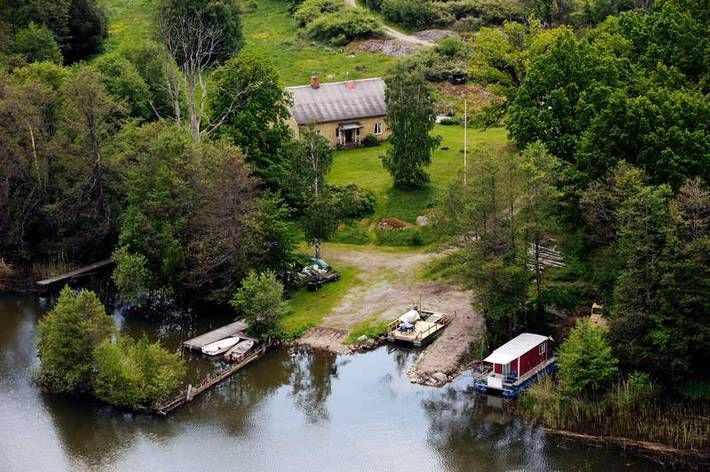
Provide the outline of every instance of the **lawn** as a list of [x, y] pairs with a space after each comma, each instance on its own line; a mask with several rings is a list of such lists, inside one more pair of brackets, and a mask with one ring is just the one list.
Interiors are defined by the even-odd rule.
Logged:
[[[443, 137], [441, 147], [434, 152], [431, 165], [428, 169], [431, 177], [431, 183], [419, 191], [405, 191], [392, 188], [392, 179], [383, 167], [379, 157], [386, 152], [388, 144], [370, 148], [361, 148], [337, 151], [332, 169], [328, 177], [330, 183], [340, 185], [353, 183], [373, 191], [377, 197], [377, 206], [374, 218], [389, 217], [396, 217], [409, 222], [414, 222], [435, 199], [437, 191], [444, 189], [447, 185], [463, 168], [463, 128], [459, 126], [445, 126], [437, 125], [433, 134]], [[471, 151], [478, 145], [487, 145], [500, 152], [510, 152], [511, 146], [504, 128], [494, 128], [483, 131], [479, 130], [470, 130], [468, 134], [469, 159], [475, 159], [475, 152]]]
[[339, 281], [327, 284], [315, 292], [302, 289], [294, 293], [289, 303], [292, 312], [282, 320], [281, 326], [287, 337], [293, 339], [301, 336], [309, 329], [318, 325], [324, 317], [328, 315], [337, 305], [349, 290], [358, 283], [357, 270], [354, 268], [339, 264], [337, 268], [341, 276]]

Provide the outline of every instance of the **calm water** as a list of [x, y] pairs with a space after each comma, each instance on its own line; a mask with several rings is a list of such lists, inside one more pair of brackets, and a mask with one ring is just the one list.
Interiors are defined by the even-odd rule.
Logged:
[[[657, 465], [613, 451], [545, 437], [541, 430], [503, 413], [498, 399], [475, 395], [466, 376], [446, 388], [436, 389], [410, 385], [405, 374], [414, 359], [411, 353], [384, 347], [370, 353], [344, 357], [289, 348], [272, 352], [166, 419], [122, 413], [109, 407], [42, 393], [31, 383], [32, 370], [38, 365], [35, 346], [36, 322], [47, 309], [32, 297], [0, 295], [0, 471], [108, 470], [193, 471], [243, 470], [250, 471], [438, 471], [549, 471], [641, 471], [656, 470]], [[188, 321], [198, 315], [169, 315], [155, 323], [115, 314], [119, 327], [132, 334], [146, 333], [174, 347], [195, 332], [205, 329], [209, 323]], [[204, 359], [192, 358], [190, 375], [196, 378], [214, 366]]]

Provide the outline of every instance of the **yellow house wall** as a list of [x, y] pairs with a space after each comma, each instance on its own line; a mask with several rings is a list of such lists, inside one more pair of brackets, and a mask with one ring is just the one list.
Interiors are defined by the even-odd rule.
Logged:
[[[382, 133], [376, 136], [381, 140], [389, 139], [391, 133], [385, 121], [385, 116], [374, 117], [358, 119], [348, 120], [348, 122], [358, 123], [364, 127], [360, 131], [360, 138], [362, 142], [368, 134], [374, 134], [374, 128], [376, 123], [382, 123]], [[333, 146], [338, 146], [338, 141], [336, 135], [336, 130], [342, 121], [337, 122], [315, 123], [311, 125], [318, 132], [329, 140]], [[294, 136], [299, 136], [300, 128], [293, 118], [290, 118], [289, 125], [294, 132]]]

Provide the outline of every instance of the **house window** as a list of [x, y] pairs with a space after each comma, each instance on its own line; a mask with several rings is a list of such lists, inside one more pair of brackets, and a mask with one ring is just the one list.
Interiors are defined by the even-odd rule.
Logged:
[[545, 354], [546, 350], [546, 343], [543, 343], [539, 345], [539, 354], [541, 355]]
[[374, 134], [382, 134], [382, 123], [380, 122], [376, 122], [374, 126]]

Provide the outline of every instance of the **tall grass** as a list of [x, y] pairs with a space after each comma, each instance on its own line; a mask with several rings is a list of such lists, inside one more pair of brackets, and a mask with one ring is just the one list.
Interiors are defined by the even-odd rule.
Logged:
[[549, 428], [601, 436], [614, 436], [640, 441], [659, 443], [679, 449], [702, 450], [710, 447], [710, 408], [707, 401], [664, 403], [660, 402], [650, 389], [642, 389], [628, 381], [622, 381], [613, 386], [610, 391], [598, 398], [583, 397], [577, 398], [569, 398], [561, 396], [553, 379], [546, 377], [529, 389], [518, 404], [518, 408], [522, 415]]

